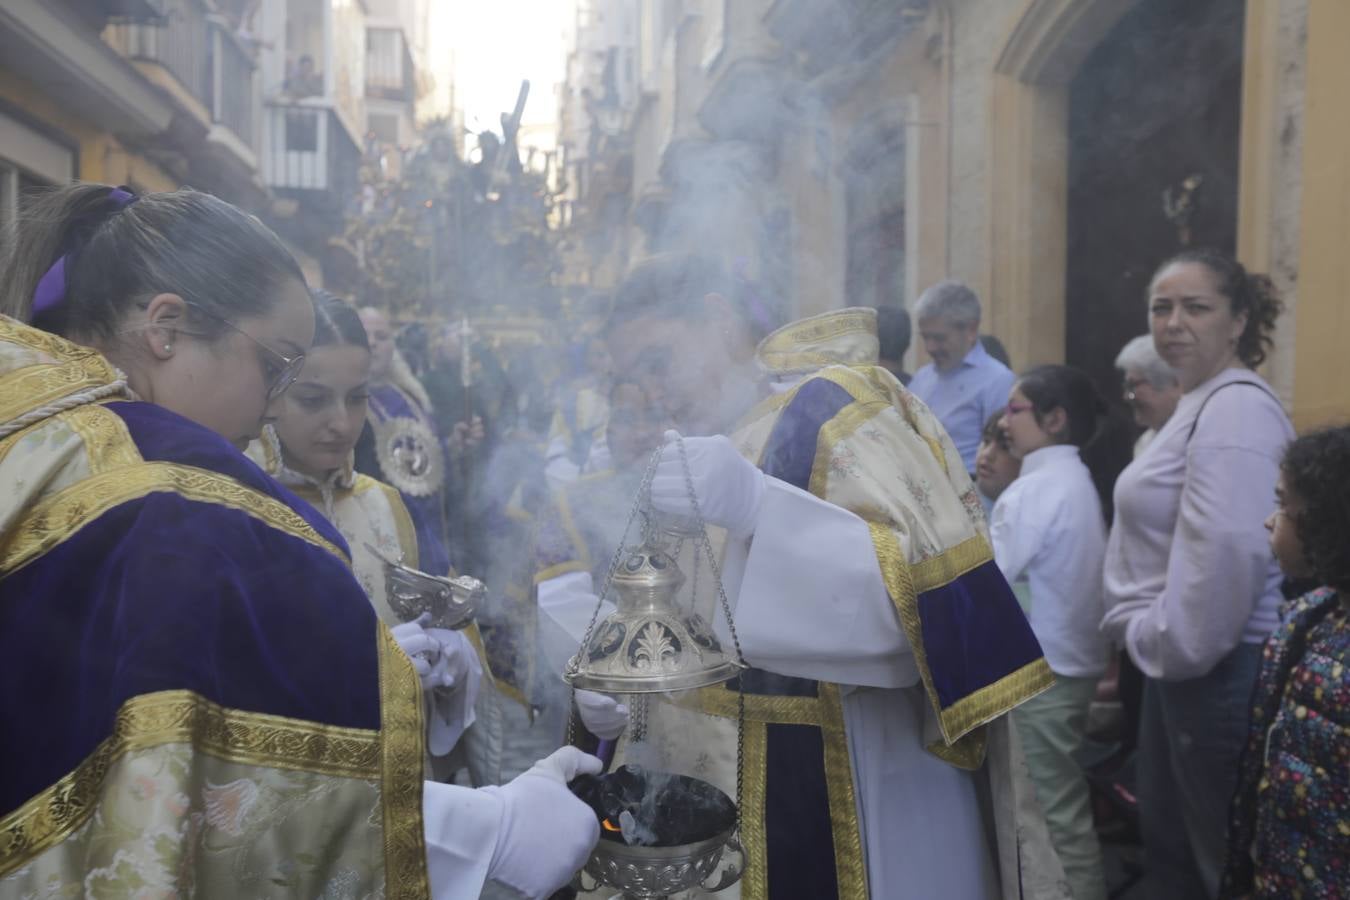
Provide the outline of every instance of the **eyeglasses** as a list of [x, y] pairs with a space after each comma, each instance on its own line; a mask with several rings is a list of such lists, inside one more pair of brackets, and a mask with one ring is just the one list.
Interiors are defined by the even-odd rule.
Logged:
[[303, 368], [306, 358], [304, 353], [289, 357], [269, 347], [231, 322], [204, 309], [198, 304], [188, 301], [188, 305], [192, 306], [199, 312], [247, 338], [265, 353], [264, 362], [265, 377], [268, 382], [267, 401], [271, 402], [281, 396], [295, 381]]
[[1006, 416], [1012, 416], [1033, 409], [1033, 404], [1022, 404], [1010, 402], [1006, 406], [1004, 410]]

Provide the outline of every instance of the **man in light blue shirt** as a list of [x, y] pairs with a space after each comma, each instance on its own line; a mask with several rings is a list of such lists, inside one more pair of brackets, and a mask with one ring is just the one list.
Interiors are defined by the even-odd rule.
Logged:
[[933, 361], [916, 372], [909, 386], [910, 391], [926, 403], [949, 433], [969, 472], [975, 472], [975, 460], [985, 422], [993, 412], [1006, 406], [1015, 377], [1010, 369], [990, 356], [979, 341], [981, 307], [979, 299], [969, 287], [956, 281], [942, 281], [928, 288], [915, 302], [914, 315], [926, 351]]

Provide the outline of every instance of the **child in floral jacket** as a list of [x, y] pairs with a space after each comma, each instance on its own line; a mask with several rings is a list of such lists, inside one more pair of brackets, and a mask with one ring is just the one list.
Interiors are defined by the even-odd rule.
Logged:
[[1228, 837], [1228, 858], [1220, 896], [1227, 898], [1350, 898], [1350, 623], [1350, 426], [1309, 433], [1291, 444], [1282, 464], [1277, 493], [1278, 508], [1267, 521], [1272, 548], [1284, 572], [1292, 578], [1312, 577], [1323, 586], [1290, 603], [1282, 626], [1268, 639], [1253, 700], [1251, 729], [1233, 805]]

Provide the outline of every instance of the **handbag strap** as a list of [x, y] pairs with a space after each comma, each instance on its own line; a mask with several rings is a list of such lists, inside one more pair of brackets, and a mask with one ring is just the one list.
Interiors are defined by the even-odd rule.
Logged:
[[1280, 406], [1280, 401], [1273, 392], [1262, 383], [1251, 380], [1236, 380], [1222, 385], [1211, 392], [1202, 403], [1190, 427], [1186, 440], [1187, 446], [1193, 437], [1205, 408], [1213, 397], [1224, 389], [1240, 385], [1250, 385], [1255, 387], [1272, 398]]

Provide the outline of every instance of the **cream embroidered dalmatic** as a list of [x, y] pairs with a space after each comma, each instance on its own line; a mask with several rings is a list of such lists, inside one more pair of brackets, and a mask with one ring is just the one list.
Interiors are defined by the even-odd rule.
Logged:
[[[930, 412], [876, 363], [875, 313], [846, 310], [792, 324], [766, 339], [757, 356], [778, 392], [744, 417], [732, 440], [772, 478], [751, 540], [727, 545], [723, 570], [741, 644], [754, 672], [746, 674], [742, 837], [750, 864], [739, 885], [717, 896], [757, 898], [792, 896], [926, 900], [936, 897], [1064, 898], [1061, 869], [1051, 849], [1005, 712], [1051, 685], [1052, 676], [1006, 583], [993, 564], [979, 499], [950, 440]], [[735, 795], [737, 692], [723, 685], [651, 705], [648, 745], [624, 748], [625, 759], [702, 777]], [[704, 565], [702, 603], [711, 599]], [[679, 561], [688, 576], [693, 563], [687, 554]], [[731, 637], [718, 614], [723, 644]]]
[[[415, 569], [418, 564], [418, 544], [414, 526], [400, 493], [392, 486], [354, 471], [349, 464], [322, 482], [284, 466], [274, 430], [268, 428], [263, 439], [250, 446], [249, 455], [270, 474], [325, 515], [348, 542], [352, 556], [352, 569], [382, 621], [391, 627], [401, 622], [389, 605], [383, 558], [397, 559]], [[502, 739], [501, 711], [479, 629], [475, 622], [464, 631], [476, 651], [481, 683], [431, 691], [426, 697], [428, 774], [436, 780], [447, 781], [457, 770], [467, 767], [474, 785], [494, 784], [499, 780]]]

